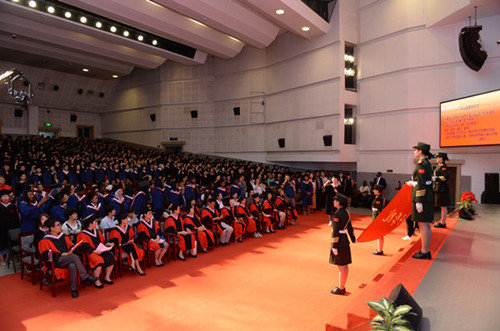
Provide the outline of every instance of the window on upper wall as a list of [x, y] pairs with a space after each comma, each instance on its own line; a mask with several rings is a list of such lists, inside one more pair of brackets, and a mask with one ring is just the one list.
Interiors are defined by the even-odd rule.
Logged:
[[345, 89], [352, 91], [357, 91], [357, 82], [356, 78], [357, 74], [356, 61], [356, 45], [346, 42], [345, 45], [344, 61], [345, 65], [344, 73], [345, 75]]
[[356, 144], [355, 138], [356, 136], [356, 124], [354, 112], [355, 111], [355, 107], [351, 105], [345, 105], [344, 124], [344, 144]]

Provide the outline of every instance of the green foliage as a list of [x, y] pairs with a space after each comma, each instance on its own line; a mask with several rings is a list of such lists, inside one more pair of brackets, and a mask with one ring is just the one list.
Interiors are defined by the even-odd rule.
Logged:
[[367, 303], [371, 309], [375, 311], [377, 314], [371, 322], [371, 330], [400, 331], [412, 331], [411, 327], [409, 323], [405, 318], [405, 316], [412, 315], [417, 315], [409, 310], [413, 308], [408, 305], [402, 305], [395, 307], [386, 297], [382, 297], [381, 301], [371, 301]]

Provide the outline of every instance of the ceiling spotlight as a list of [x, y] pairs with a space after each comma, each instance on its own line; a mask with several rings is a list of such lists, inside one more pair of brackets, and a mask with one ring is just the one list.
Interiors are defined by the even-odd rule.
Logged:
[[118, 78], [118, 75], [112, 75], [113, 78]]
[[110, 29], [111, 32], [115, 33], [117, 30], [118, 29], [114, 26], [111, 26]]
[[20, 1], [18, 0], [12, 0], [12, 1], [17, 3], [18, 2]]
[[84, 24], [87, 23], [87, 18], [83, 16], [81, 17], [80, 18], [80, 22]]
[[70, 17], [71, 19], [72, 14], [68, 11], [66, 12], [65, 12], [64, 16], [69, 19]]
[[128, 31], [124, 31], [123, 34], [126, 38], [127, 37], [129, 36], [129, 32]]
[[30, 1], [28, 2], [30, 3], [28, 3], [31, 8], [33, 8], [37, 7], [37, 5], [36, 1], [32, 1], [34, 0]]
[[354, 57], [354, 56], [347, 54], [346, 55], [345, 53], [344, 58], [345, 61], [350, 63], [354, 63], [355, 58]]
[[306, 32], [310, 30], [310, 27], [306, 26], [305, 26], [300, 29], [305, 32]]
[[144, 37], [141, 35], [140, 35], [136, 38], [140, 41], [143, 41]]
[[152, 43], [153, 45], [157, 45], [157, 40], [153, 40]]
[[277, 11], [276, 9], [276, 14], [279, 15], [281, 15], [285, 13], [286, 12], [282, 9], [278, 9]]
[[98, 22], [95, 23], [95, 26], [98, 28], [102, 28], [102, 23], [98, 21]]
[[351, 77], [355, 75], [355, 70], [351, 68], [347, 69], [344, 69], [345, 76], [347, 76]]
[[87, 72], [89, 72], [89, 69], [85, 68], [83, 68], [82, 71]]
[[47, 8], [47, 12], [51, 13], [52, 15], [55, 11], [55, 8], [52, 6], [48, 6]]

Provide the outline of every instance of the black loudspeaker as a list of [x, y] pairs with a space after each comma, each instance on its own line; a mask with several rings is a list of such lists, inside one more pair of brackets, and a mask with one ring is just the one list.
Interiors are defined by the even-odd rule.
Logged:
[[73, 114], [71, 114], [70, 117], [70, 121], [72, 122], [76, 122], [77, 120], [77, 115]]
[[417, 330], [419, 329], [422, 317], [422, 309], [404, 287], [401, 283], [395, 287], [391, 292], [389, 297], [389, 301], [394, 304], [395, 308], [401, 305], [408, 305], [412, 307], [411, 311], [417, 315], [410, 315], [406, 317], [410, 324], [413, 330]]
[[285, 146], [285, 138], [280, 138], [279, 137], [278, 142], [280, 148], [284, 148]]
[[53, 91], [58, 91], [59, 90], [59, 86], [58, 85], [54, 85], [53, 87]]
[[332, 135], [327, 135], [323, 136], [324, 147], [325, 146], [332, 146]]
[[83, 88], [82, 90], [81, 88], [77, 90], [77, 93], [80, 95], [84, 94], [83, 93]]
[[196, 110], [191, 110], [191, 118], [198, 118], [198, 111]]
[[152, 122], [155, 122], [156, 120], [156, 114], [150, 114], [150, 118]]
[[100, 92], [99, 95], [100, 98], [103, 98], [104, 97], [104, 93], [102, 92]]
[[23, 115], [23, 110], [21, 109], [15, 109], [14, 114], [15, 117], [22, 117]]
[[499, 173], [485, 173], [485, 191], [490, 192], [499, 192]]
[[480, 41], [479, 31], [483, 30], [481, 25], [477, 26], [463, 27], [459, 35], [459, 47], [461, 56], [465, 64], [470, 68], [475, 71], [479, 71], [484, 63], [487, 57], [487, 53], [482, 48]]
[[235, 116], [239, 116], [240, 114], [240, 107], [234, 107], [233, 110]]

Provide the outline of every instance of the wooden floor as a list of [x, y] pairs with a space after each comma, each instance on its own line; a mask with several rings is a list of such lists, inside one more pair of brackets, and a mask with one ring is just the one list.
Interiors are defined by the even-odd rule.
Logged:
[[499, 307], [500, 297], [500, 205], [477, 205], [477, 214], [474, 221], [462, 220], [457, 224], [444, 244], [425, 277], [413, 295], [416, 300], [422, 308], [424, 317], [421, 327], [422, 331], [430, 330], [435, 331], [467, 331], [471, 330], [486, 331], [500, 330], [500, 311]]

